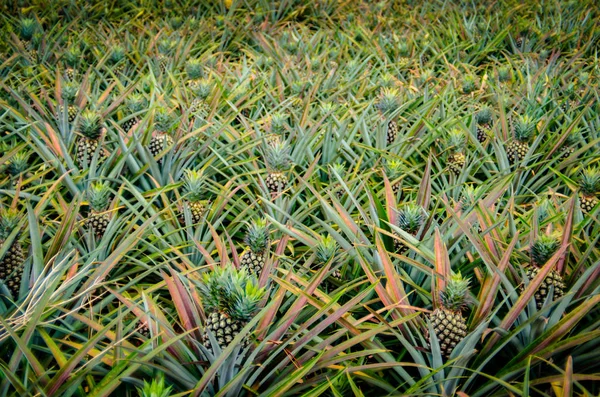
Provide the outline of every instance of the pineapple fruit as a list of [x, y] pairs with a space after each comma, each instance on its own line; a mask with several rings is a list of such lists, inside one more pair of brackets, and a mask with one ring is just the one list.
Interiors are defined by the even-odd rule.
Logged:
[[490, 107], [485, 106], [475, 114], [475, 118], [477, 126], [475, 127], [477, 128], [476, 132], [477, 139], [480, 143], [484, 143], [487, 139], [490, 134], [492, 114]]
[[290, 161], [289, 148], [286, 143], [282, 142], [267, 147], [266, 159], [268, 175], [265, 179], [265, 183], [270, 192], [274, 194], [282, 192], [287, 186], [288, 182], [288, 178], [286, 174], [289, 170], [290, 166]]
[[330, 174], [330, 181], [334, 182], [334, 186], [334, 190], [338, 200], [341, 200], [346, 192], [341, 183], [335, 182], [337, 179], [335, 172], [340, 178], [344, 179], [346, 172], [346, 166], [341, 163], [336, 163], [331, 167]]
[[125, 48], [121, 45], [117, 44], [116, 45], [112, 45], [111, 49], [111, 53], [109, 59], [109, 66], [111, 70], [117, 77], [124, 72], [127, 65], [126, 52]]
[[178, 41], [166, 38], [164, 38], [159, 41], [158, 46], [158, 54], [156, 59], [160, 73], [166, 73], [168, 68], [171, 57], [173, 51], [177, 45], [177, 42]]
[[464, 153], [465, 149], [466, 137], [463, 131], [457, 128], [453, 128], [449, 133], [446, 144], [448, 148], [449, 152], [447, 159], [447, 166], [449, 170], [457, 176], [459, 176], [464, 166], [466, 161], [466, 157]]
[[395, 113], [399, 107], [399, 89], [386, 87], [381, 90], [379, 101], [377, 104], [377, 108], [387, 124], [386, 135], [386, 139], [387, 145], [391, 145], [396, 140], [399, 129], [397, 122], [395, 119]]
[[211, 271], [203, 274], [202, 283], [199, 288], [199, 292], [206, 315], [206, 321], [201, 343], [208, 349], [212, 351], [209, 333], [213, 334], [220, 348], [225, 349], [256, 312], [258, 304], [264, 294], [265, 290], [258, 287], [257, 279], [249, 275], [244, 269], [238, 270], [230, 265], [223, 267], [218, 267]]
[[142, 388], [137, 388], [138, 394], [141, 397], [167, 397], [171, 396], [171, 392], [172, 386], [165, 386], [164, 377], [161, 376], [153, 379], [151, 383], [149, 383], [145, 380]]
[[65, 109], [64, 103], [66, 102], [67, 116], [67, 120], [70, 124], [74, 122], [78, 113], [78, 108], [75, 104], [75, 100], [79, 89], [79, 84], [71, 81], [67, 81], [62, 88], [63, 105], [60, 105], [58, 108], [57, 118], [61, 120], [64, 113]]
[[[404, 231], [413, 236], [415, 236], [425, 221], [425, 215], [422, 207], [412, 203], [404, 205], [398, 212], [397, 222], [397, 226]], [[408, 246], [399, 240], [400, 236], [395, 232], [392, 234], [398, 238], [394, 240], [395, 253], [404, 255], [408, 250]]]
[[92, 162], [93, 157], [99, 148], [98, 160], [101, 161], [107, 156], [104, 149], [100, 145], [100, 141], [103, 127], [100, 114], [92, 110], [84, 110], [81, 115], [79, 125], [79, 133], [82, 135], [78, 141], [77, 148], [77, 156], [80, 166], [83, 167], [89, 166]]
[[206, 100], [210, 94], [213, 88], [213, 85], [208, 78], [204, 78], [204, 64], [198, 59], [191, 59], [185, 65], [187, 77], [188, 78], [187, 85], [193, 95], [193, 99], [190, 105], [189, 113], [204, 118], [208, 115], [210, 109]]
[[38, 29], [38, 25], [36, 20], [32, 18], [24, 18], [20, 20], [19, 29], [20, 37], [22, 46], [23, 46], [30, 61], [36, 61], [38, 56], [35, 44], [35, 39], [36, 33]]
[[110, 190], [106, 184], [102, 182], [95, 182], [97, 183], [92, 183], [87, 192], [87, 196], [90, 208], [89, 214], [85, 222], [87, 228], [92, 231], [94, 235], [101, 238], [104, 234], [110, 221], [110, 217], [106, 210], [108, 209]]
[[78, 72], [78, 66], [81, 59], [82, 55], [80, 48], [76, 46], [72, 46], [65, 52], [64, 56], [65, 70], [64, 74], [65, 78], [69, 81], [74, 81], [77, 76]]
[[251, 222], [248, 227], [244, 240], [247, 247], [240, 259], [240, 267], [246, 270], [248, 274], [260, 276], [268, 255], [268, 249], [270, 244], [269, 229], [266, 220], [262, 219], [258, 219]]
[[[190, 170], [186, 170], [186, 173], [184, 177], [185, 201], [184, 205], [186, 205], [190, 212], [193, 224], [197, 224], [201, 222], [206, 212], [209, 201], [203, 199], [204, 193], [203, 189], [204, 181], [203, 176], [201, 171]], [[183, 210], [180, 214], [180, 220], [182, 224], [185, 224], [185, 218]]]
[[[149, 149], [153, 157], [156, 157], [168, 148], [173, 145], [174, 141], [169, 132], [173, 121], [169, 111], [163, 107], [158, 108], [154, 117], [154, 133], [149, 144]], [[159, 163], [163, 160], [159, 158]]]
[[[322, 237], [315, 249], [315, 263], [321, 267], [332, 261], [331, 267], [335, 268], [337, 264], [334, 259], [337, 253], [339, 248], [337, 243], [329, 233], [326, 237]], [[342, 279], [342, 274], [340, 269], [334, 269], [331, 276], [338, 279]]]
[[[0, 260], [0, 279], [8, 288], [15, 299], [19, 292], [25, 259], [25, 256], [21, 245], [18, 240], [18, 234], [5, 252], [4, 256]], [[7, 239], [18, 225], [21, 218], [20, 213], [13, 209], [0, 210], [0, 248], [4, 249], [4, 245]]]
[[[540, 267], [544, 265], [556, 252], [560, 246], [560, 242], [558, 237], [554, 235], [540, 235], [533, 243], [530, 249], [531, 261], [531, 265], [526, 267], [525, 272], [525, 277], [530, 281], [534, 279], [540, 271]], [[541, 309], [548, 296], [551, 287], [554, 287], [553, 299], [557, 299], [563, 296], [565, 287], [564, 281], [561, 275], [555, 270], [551, 270], [539, 286], [534, 295], [537, 309]], [[520, 289], [522, 293], [525, 287], [522, 285]]]
[[523, 116], [519, 116], [515, 122], [514, 127], [514, 136], [507, 146], [507, 153], [508, 159], [511, 164], [514, 164], [524, 159], [529, 150], [529, 143], [535, 131], [536, 126], [534, 120], [528, 114]]
[[439, 300], [440, 306], [430, 314], [429, 319], [438, 340], [441, 352], [444, 357], [449, 357], [457, 344], [465, 338], [467, 334], [467, 327], [465, 319], [461, 313], [467, 306], [470, 279], [465, 279], [459, 272], [452, 275], [448, 281], [445, 288], [439, 293]]
[[397, 197], [400, 191], [402, 186], [402, 182], [401, 178], [405, 171], [402, 161], [394, 160], [393, 159], [386, 162], [385, 167], [385, 172], [387, 177], [391, 184], [392, 190], [395, 196]]
[[589, 167], [583, 170], [581, 175], [579, 184], [580, 192], [580, 207], [583, 214], [587, 214], [591, 212], [596, 205], [598, 204], [599, 200], [597, 196], [600, 189], [600, 168], [596, 166], [594, 167]]
[[139, 93], [133, 93], [127, 97], [125, 101], [125, 107], [129, 117], [126, 116], [126, 120], [122, 121], [121, 127], [126, 133], [130, 131], [136, 124], [140, 122], [140, 117], [136, 115], [146, 107], [146, 101], [143, 95]]
[[285, 113], [280, 112], [276, 112], [270, 116], [267, 129], [269, 130], [270, 134], [267, 138], [267, 145], [273, 146], [284, 141], [285, 139], [284, 132], [285, 134], [285, 125], [287, 121], [288, 117]]
[[19, 151], [10, 158], [8, 165], [8, 172], [11, 178], [13, 186], [17, 184], [20, 177], [23, 176], [25, 179], [25, 173], [29, 167], [29, 153], [25, 151]]

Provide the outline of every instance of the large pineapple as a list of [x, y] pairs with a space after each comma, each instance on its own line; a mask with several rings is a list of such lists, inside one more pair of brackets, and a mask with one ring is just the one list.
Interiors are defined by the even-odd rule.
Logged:
[[457, 176], [461, 173], [466, 161], [465, 150], [466, 137], [463, 131], [457, 128], [455, 128], [450, 131], [446, 144], [448, 148], [449, 152], [447, 159], [447, 165], [449, 170]]
[[[201, 222], [206, 212], [209, 201], [204, 199], [204, 179], [201, 171], [187, 170], [184, 179], [185, 196], [186, 200], [184, 205], [186, 205], [190, 212], [193, 224], [197, 224]], [[185, 217], [183, 211], [180, 216], [183, 225], [185, 222]]]
[[484, 143], [487, 139], [490, 134], [491, 123], [492, 117], [492, 113], [490, 108], [486, 106], [477, 112], [475, 116], [477, 132], [477, 139], [480, 143]]
[[[316, 259], [315, 261], [318, 266], [323, 266], [327, 264], [332, 261], [331, 267], [335, 268], [339, 264], [335, 261], [335, 257], [338, 251], [339, 247], [337, 243], [329, 233], [326, 237], [322, 237], [315, 249], [315, 253]], [[339, 268], [333, 270], [332, 277], [340, 279], [342, 278], [342, 274]]]
[[466, 337], [467, 333], [467, 327], [465, 319], [461, 313], [467, 306], [470, 279], [464, 279], [459, 272], [452, 275], [448, 281], [445, 288], [439, 293], [439, 300], [440, 306], [430, 314], [429, 318], [437, 338], [442, 355], [446, 357], [450, 356], [456, 345]]
[[[159, 107], [156, 112], [154, 118], [154, 133], [149, 144], [149, 149], [152, 155], [156, 157], [164, 151], [174, 143], [173, 139], [170, 135], [170, 129], [172, 125], [172, 118], [168, 110], [163, 107]], [[158, 160], [160, 164], [162, 160]]]
[[387, 124], [386, 135], [386, 141], [388, 145], [391, 145], [396, 139], [399, 130], [398, 125], [395, 119], [396, 115], [395, 113], [399, 107], [399, 92], [397, 88], [384, 87], [381, 91], [380, 97], [377, 106], [382, 116]]
[[[531, 259], [531, 265], [525, 269], [525, 277], [530, 281], [534, 279], [540, 271], [540, 267], [546, 264], [549, 259], [556, 253], [560, 245], [558, 237], [554, 235], [540, 235], [533, 243], [530, 249]], [[554, 287], [553, 299], [557, 299], [563, 296], [565, 287], [564, 281], [561, 275], [555, 270], [551, 270], [544, 279], [536, 291], [534, 296], [537, 308], [541, 309], [549, 293], [551, 287]], [[522, 284], [521, 292], [525, 289]]]
[[244, 240], [247, 246], [247, 248], [242, 255], [240, 259], [240, 267], [245, 270], [250, 274], [260, 275], [265, 264], [268, 254], [268, 249], [270, 244], [269, 229], [266, 220], [262, 219], [258, 219], [251, 222], [248, 227]]
[[67, 116], [67, 120], [70, 124], [74, 121], [78, 113], [78, 108], [75, 104], [76, 97], [79, 89], [79, 84], [71, 81], [67, 81], [62, 88], [62, 92], [63, 104], [58, 107], [58, 111], [57, 118], [61, 120], [65, 111], [64, 103], [66, 102]]
[[[14, 239], [2, 258], [0, 258], [0, 278], [10, 291], [15, 299], [19, 292], [25, 259], [25, 256], [21, 245], [18, 240], [18, 234]], [[14, 229], [18, 227], [21, 217], [18, 211], [11, 209], [0, 211], [0, 249], [4, 249], [4, 245], [7, 238], [13, 233]]]
[[130, 131], [136, 124], [140, 122], [140, 118], [137, 114], [141, 111], [146, 107], [146, 101], [143, 95], [139, 93], [133, 93], [127, 97], [125, 101], [125, 106], [128, 116], [126, 116], [126, 120], [122, 122], [121, 126], [126, 133]]
[[100, 114], [92, 110], [84, 110], [81, 115], [79, 125], [79, 133], [82, 135], [78, 141], [77, 148], [77, 157], [81, 167], [85, 167], [90, 165], [95, 154], [99, 147], [98, 160], [100, 161], [107, 156], [102, 146], [99, 149], [102, 130], [102, 122]]
[[600, 191], [600, 168], [596, 166], [597, 167], [589, 167], [583, 170], [581, 176], [579, 184], [580, 190], [580, 207], [583, 213], [586, 214], [590, 213], [594, 207], [598, 204], [599, 200], [597, 196]]
[[[399, 210], [397, 220], [397, 226], [404, 231], [413, 236], [415, 236], [425, 221], [425, 215], [422, 207], [412, 203], [410, 203], [405, 205]], [[408, 247], [400, 240], [400, 236], [395, 232], [392, 234], [398, 238], [394, 240], [394, 246], [396, 253], [404, 254], [408, 251]]]
[[211, 271], [203, 274], [202, 281], [199, 291], [206, 317], [206, 322], [202, 342], [207, 349], [212, 350], [209, 333], [213, 334], [221, 349], [225, 349], [256, 312], [258, 304], [264, 294], [264, 289], [259, 288], [255, 277], [250, 276], [244, 269], [238, 271], [230, 265], [223, 267], [218, 267]]
[[102, 182], [97, 182], [91, 184], [91, 185], [87, 192], [87, 196], [90, 207], [90, 211], [85, 223], [87, 228], [93, 232], [98, 238], [103, 236], [110, 221], [110, 217], [106, 210], [108, 209], [110, 190], [106, 184]]
[[271, 193], [277, 193], [283, 191], [287, 186], [288, 182], [288, 178], [286, 174], [289, 170], [290, 162], [289, 148], [285, 142], [280, 142], [278, 143], [267, 147], [266, 159], [268, 174], [265, 180], [267, 187]]
[[529, 150], [529, 143], [535, 131], [536, 125], [534, 120], [528, 115], [519, 116], [515, 122], [514, 127], [514, 136], [508, 145], [507, 150], [508, 161], [513, 164], [524, 159]]

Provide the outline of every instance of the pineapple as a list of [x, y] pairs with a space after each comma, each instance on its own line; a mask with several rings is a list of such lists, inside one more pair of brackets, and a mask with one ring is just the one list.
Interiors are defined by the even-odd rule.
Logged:
[[459, 176], [464, 166], [466, 161], [466, 157], [464, 153], [465, 147], [466, 138], [464, 132], [457, 128], [451, 130], [447, 139], [447, 145], [449, 152], [447, 159], [447, 165], [449, 170], [457, 176]]
[[564, 160], [571, 156], [575, 152], [580, 136], [578, 130], [574, 129], [567, 137], [563, 145], [560, 149], [560, 160]]
[[514, 125], [514, 137], [508, 145], [507, 150], [508, 161], [513, 164], [524, 159], [529, 150], [529, 142], [535, 131], [536, 126], [534, 120], [528, 114], [523, 116], [519, 116]]
[[[336, 163], [331, 167], [330, 174], [330, 181], [336, 181], [337, 179], [333, 171], [334, 171], [338, 174], [340, 178], [344, 179], [346, 172], [346, 168], [344, 164], [340, 163]], [[334, 186], [335, 194], [340, 201], [346, 192], [344, 188], [342, 187], [341, 183], [336, 182]]]
[[288, 178], [285, 172], [289, 171], [290, 164], [289, 147], [283, 141], [267, 148], [266, 158], [268, 174], [265, 180], [265, 184], [271, 193], [277, 193], [283, 191], [286, 187], [288, 183]]
[[[202, 172], [193, 170], [187, 170], [184, 179], [184, 184], [186, 195], [186, 199], [185, 204], [188, 208], [191, 214], [191, 219], [194, 225], [201, 222], [206, 212], [209, 201], [207, 200], [203, 200], [203, 186], [204, 182]], [[181, 224], [185, 224], [185, 218], [183, 210], [180, 215]]]
[[[556, 252], [560, 245], [559, 238], [554, 235], [540, 235], [533, 243], [530, 249], [531, 259], [531, 265], [526, 267], [525, 272], [525, 277], [530, 281], [536, 277], [540, 270], [540, 266], [543, 266]], [[553, 299], [557, 299], [563, 296], [565, 287], [564, 281], [561, 275], [556, 270], [551, 270], [539, 286], [534, 295], [537, 309], [541, 309], [549, 293], [550, 287], [554, 287]], [[522, 293], [525, 287], [522, 285], [520, 289]]]
[[204, 78], [199, 80], [191, 87], [194, 97], [191, 104], [189, 109], [189, 113], [197, 116], [201, 118], [206, 118], [210, 111], [210, 107], [207, 101], [208, 97], [212, 91], [213, 87], [213, 83], [207, 78]]
[[382, 88], [378, 104], [377, 105], [378, 109], [385, 120], [387, 124], [386, 139], [387, 144], [390, 145], [395, 141], [399, 130], [394, 114], [399, 107], [399, 91], [395, 88], [389, 88]]
[[199, 288], [199, 292], [207, 318], [202, 338], [202, 343], [208, 349], [212, 351], [209, 333], [213, 334], [220, 348], [225, 349], [256, 312], [258, 304], [264, 294], [265, 290], [258, 287], [256, 278], [249, 275], [244, 269], [238, 271], [230, 265], [224, 267], [218, 267], [211, 271], [203, 274], [203, 282]]
[[[10, 246], [5, 252], [4, 256], [0, 260], [0, 278], [8, 288], [14, 297], [17, 297], [20, 289], [21, 281], [25, 259], [24, 253], [21, 245], [18, 240], [19, 235], [17, 235]], [[20, 221], [21, 217], [20, 213], [12, 209], [8, 209], [0, 211], [0, 248], [4, 248], [4, 243], [18, 225]]]
[[21, 37], [21, 42], [30, 60], [37, 60], [37, 52], [35, 48], [35, 41], [39, 40], [39, 35], [36, 39], [36, 34], [38, 26], [36, 20], [31, 18], [24, 18], [20, 20], [20, 28], [19, 32]]
[[166, 73], [169, 62], [171, 57], [171, 53], [177, 45], [177, 41], [165, 38], [159, 41], [158, 46], [158, 54], [156, 59], [158, 63], [159, 71], [162, 73]]
[[[410, 203], [403, 206], [399, 211], [397, 221], [397, 226], [404, 231], [415, 237], [425, 220], [424, 212], [421, 206]], [[404, 255], [408, 250], [408, 246], [407, 246], [399, 240], [400, 236], [395, 232], [392, 234], [397, 237], [394, 241], [395, 252]]]
[[486, 106], [480, 110], [476, 113], [475, 118], [477, 125], [477, 139], [480, 143], [484, 143], [490, 134], [491, 123], [492, 115], [491, 109]]
[[247, 246], [247, 248], [242, 255], [240, 259], [240, 267], [248, 272], [248, 274], [253, 274], [260, 275], [265, 264], [268, 254], [268, 249], [270, 244], [269, 229], [265, 219], [259, 219], [252, 222], [248, 227], [244, 240]]
[[109, 64], [112, 71], [116, 76], [118, 76], [123, 73], [126, 67], [127, 60], [126, 57], [126, 49], [121, 45], [117, 44], [112, 46], [112, 50], [109, 59]]
[[466, 95], [470, 94], [476, 90], [476, 84], [475, 80], [472, 76], [468, 75], [463, 78], [461, 87], [462, 89], [462, 93]]
[[92, 110], [86, 110], [82, 112], [79, 125], [79, 133], [83, 136], [78, 140], [77, 149], [77, 156], [80, 166], [83, 167], [89, 166], [96, 151], [99, 147], [99, 161], [105, 158], [106, 154], [104, 150], [100, 145], [100, 140], [103, 128], [100, 114]]
[[110, 190], [106, 184], [102, 182], [96, 182], [91, 185], [87, 192], [87, 196], [90, 207], [90, 211], [85, 223], [87, 228], [92, 231], [95, 236], [102, 237], [104, 234], [110, 221], [110, 217], [106, 210], [108, 209]]
[[[74, 82], [68, 81], [62, 88], [62, 94], [63, 100], [67, 105], [67, 120], [70, 124], [74, 122], [78, 113], [78, 107], [74, 104], [79, 89], [79, 85]], [[59, 105], [57, 117], [60, 120], [65, 111], [64, 105]]]
[[187, 84], [190, 89], [194, 92], [198, 83], [204, 76], [204, 66], [201, 60], [197, 58], [187, 60], [185, 67], [186, 73], [188, 79]]
[[130, 131], [136, 124], [140, 122], [140, 117], [136, 115], [146, 107], [146, 101], [143, 95], [139, 93], [133, 93], [126, 98], [125, 102], [125, 106], [130, 117], [123, 121], [122, 122], [121, 126], [126, 133]]
[[430, 314], [429, 319], [431, 323], [438, 340], [442, 356], [449, 357], [457, 344], [465, 338], [467, 334], [467, 327], [465, 319], [461, 313], [467, 306], [470, 279], [464, 279], [459, 272], [452, 275], [443, 291], [440, 292], [439, 297], [440, 306]]
[[77, 75], [78, 67], [80, 61], [82, 57], [81, 49], [77, 46], [72, 46], [65, 52], [64, 57], [65, 67], [66, 65], [65, 74], [65, 78], [69, 81], [74, 81]]
[[29, 153], [24, 151], [20, 151], [13, 155], [10, 159], [8, 165], [8, 172], [12, 180], [13, 185], [16, 185], [19, 179], [19, 177], [23, 175], [29, 166]]
[[167, 397], [171, 396], [171, 386], [165, 387], [164, 377], [161, 376], [157, 378], [154, 378], [150, 384], [145, 379], [144, 382], [143, 388], [137, 388], [138, 394], [141, 397]]
[[599, 201], [597, 195], [600, 190], [600, 168], [596, 166], [597, 167], [589, 167], [583, 170], [581, 175], [579, 184], [580, 192], [580, 207], [584, 215], [590, 213]]
[[[337, 264], [334, 259], [337, 253], [339, 248], [337, 243], [329, 233], [326, 237], [322, 237], [315, 249], [316, 262], [319, 266], [323, 266], [333, 260], [332, 267], [336, 267]], [[341, 279], [342, 275], [340, 269], [333, 269], [332, 277], [339, 279]]]
[[[163, 107], [158, 108], [154, 117], [155, 130], [153, 135], [149, 144], [149, 149], [152, 155], [156, 157], [168, 148], [174, 144], [173, 138], [168, 134], [173, 121], [169, 111]], [[162, 160], [158, 160], [159, 164]]]
[[512, 74], [510, 68], [507, 66], [501, 66], [497, 71], [497, 75], [499, 82], [504, 83], [504, 82], [508, 82], [512, 79]]
[[387, 176], [391, 184], [394, 195], [398, 196], [398, 194], [401, 190], [402, 185], [402, 181], [401, 176], [405, 174], [405, 170], [402, 161], [392, 159], [386, 162], [385, 167], [386, 176]]
[[273, 146], [285, 140], [284, 134], [285, 132], [285, 127], [287, 120], [288, 116], [281, 112], [276, 112], [270, 116], [269, 120], [269, 124], [268, 128], [271, 134], [267, 139], [267, 143], [271, 146]]

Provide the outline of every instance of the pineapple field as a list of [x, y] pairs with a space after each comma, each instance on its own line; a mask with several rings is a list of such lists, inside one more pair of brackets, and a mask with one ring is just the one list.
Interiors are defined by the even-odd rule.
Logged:
[[0, 1], [0, 396], [267, 396], [322, 396], [567, 397], [600, 395], [600, 34], [600, 5], [593, 0], [494, 1], [340, 0], [89, 0]]

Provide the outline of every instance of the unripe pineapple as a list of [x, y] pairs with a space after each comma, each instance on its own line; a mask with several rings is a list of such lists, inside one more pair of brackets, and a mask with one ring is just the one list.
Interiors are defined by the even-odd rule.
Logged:
[[477, 125], [477, 139], [480, 143], [484, 143], [488, 137], [490, 133], [492, 114], [491, 109], [486, 106], [476, 113], [475, 118]]
[[[78, 113], [78, 107], [74, 104], [79, 88], [79, 84], [69, 81], [64, 84], [62, 88], [63, 103], [66, 102], [67, 104], [67, 120], [70, 124], [74, 121]], [[60, 121], [65, 110], [64, 105], [59, 105], [57, 117]]]
[[187, 61], [185, 67], [186, 72], [188, 80], [187, 83], [188, 87], [193, 91], [195, 91], [195, 87], [198, 83], [204, 76], [204, 66], [201, 60], [197, 58], [194, 58]]
[[[558, 237], [554, 235], [541, 235], [535, 240], [530, 249], [531, 259], [531, 265], [526, 267], [525, 272], [525, 277], [530, 281], [538, 275], [541, 266], [545, 265], [548, 260], [554, 255], [560, 246], [560, 242]], [[549, 293], [551, 287], [554, 287], [553, 299], [555, 300], [563, 296], [565, 287], [564, 281], [561, 275], [555, 270], [551, 270], [539, 286], [534, 295], [537, 309], [541, 309]], [[523, 284], [520, 289], [523, 293], [524, 287]]]
[[[185, 204], [188, 208], [191, 214], [191, 219], [194, 225], [201, 222], [206, 212], [210, 200], [204, 200], [204, 190], [203, 192], [204, 182], [202, 171], [186, 170], [184, 181], [185, 197], [186, 199]], [[183, 210], [180, 215], [181, 224], [185, 224], [185, 218]]]
[[499, 81], [502, 82], [508, 82], [512, 79], [512, 74], [510, 68], [507, 66], [501, 66], [497, 71], [497, 76]]
[[[25, 259], [22, 247], [18, 240], [18, 234], [14, 239], [2, 258], [0, 258], [0, 280], [8, 287], [14, 298], [18, 297]], [[0, 249], [4, 248], [5, 241], [13, 232], [18, 226], [21, 218], [21, 214], [15, 210], [10, 209], [0, 211]]]
[[77, 46], [70, 46], [63, 56], [66, 67], [65, 72], [65, 78], [70, 81], [74, 81], [77, 75], [79, 63], [82, 57], [81, 49]]
[[254, 274], [260, 276], [268, 255], [268, 249], [270, 244], [269, 229], [265, 219], [258, 219], [251, 222], [247, 229], [244, 241], [246, 243], [247, 247], [240, 259], [240, 267], [248, 272], [248, 274]]
[[85, 221], [86, 228], [92, 231], [94, 235], [101, 238], [104, 234], [110, 221], [110, 216], [106, 211], [108, 208], [110, 192], [109, 186], [102, 182], [95, 182], [97, 183], [92, 183], [87, 192], [87, 196], [90, 207], [89, 214]]
[[25, 173], [29, 166], [29, 153], [25, 151], [20, 151], [13, 155], [10, 159], [8, 165], [8, 172], [11, 177], [13, 185], [16, 185], [19, 179], [19, 177]]
[[138, 93], [133, 93], [127, 97], [125, 101], [125, 105], [127, 112], [130, 117], [122, 122], [121, 126], [126, 133], [130, 131], [140, 120], [140, 117], [136, 115], [132, 117], [131, 116], [138, 113], [144, 109], [147, 105], [146, 99], [142, 94]]
[[[322, 237], [315, 249], [316, 261], [315, 259], [316, 264], [322, 267], [331, 261], [334, 261], [330, 266], [334, 268], [338, 265], [335, 261], [335, 257], [338, 251], [339, 247], [337, 243], [329, 233], [326, 237]], [[342, 278], [342, 274], [340, 269], [335, 269], [332, 274], [332, 277], [340, 279]]]
[[[154, 118], [154, 133], [149, 144], [149, 149], [152, 155], [156, 157], [168, 148], [173, 145], [174, 141], [169, 132], [173, 122], [172, 118], [168, 110], [163, 107], [157, 108]], [[159, 159], [158, 162], [161, 163], [162, 159]]]
[[214, 84], [207, 78], [202, 78], [195, 82], [190, 88], [195, 98], [193, 99], [189, 109], [189, 113], [202, 118], [206, 118], [210, 111], [210, 107], [207, 101], [208, 96], [209, 96], [213, 89]]
[[596, 166], [594, 167], [589, 167], [583, 170], [581, 175], [579, 184], [580, 192], [580, 207], [584, 215], [590, 213], [599, 201], [597, 196], [600, 191], [600, 168]]
[[285, 139], [284, 132], [285, 134], [285, 126], [288, 118], [287, 114], [280, 112], [276, 112], [270, 116], [269, 121], [268, 129], [271, 134], [267, 139], [267, 144], [273, 146], [284, 141]]
[[564, 160], [571, 156], [575, 151], [580, 138], [579, 131], [575, 128], [567, 137], [563, 145], [560, 150], [560, 159]]
[[452, 275], [443, 291], [439, 294], [440, 307], [433, 311], [429, 317], [431, 323], [438, 340], [441, 352], [444, 357], [449, 357], [457, 344], [461, 342], [467, 335], [467, 327], [465, 319], [461, 313], [467, 306], [470, 279], [464, 279], [459, 272]]
[[79, 128], [79, 133], [83, 136], [78, 140], [77, 149], [77, 157], [81, 167], [86, 167], [90, 165], [94, 156], [99, 147], [98, 160], [100, 161], [106, 157], [106, 153], [102, 147], [99, 148], [100, 144], [100, 139], [102, 131], [102, 122], [100, 114], [92, 110], [86, 110], [81, 113]]
[[20, 34], [21, 42], [27, 54], [31, 60], [37, 60], [37, 54], [36, 47], [34, 42], [34, 38], [36, 34], [38, 26], [37, 21], [31, 18], [24, 18], [20, 20], [20, 28], [19, 32]]
[[446, 144], [448, 148], [449, 152], [447, 159], [447, 163], [448, 169], [452, 172], [457, 176], [459, 176], [464, 166], [466, 161], [466, 157], [464, 153], [466, 140], [466, 137], [463, 131], [457, 128], [455, 128], [450, 131]]
[[126, 49], [121, 45], [117, 44], [112, 46], [109, 61], [110, 67], [113, 73], [117, 76], [123, 73], [126, 67], [127, 62], [126, 55]]
[[230, 265], [223, 267], [217, 267], [210, 272], [204, 273], [199, 288], [199, 292], [206, 315], [206, 321], [202, 340], [203, 346], [212, 351], [209, 333], [212, 333], [221, 349], [225, 349], [256, 312], [258, 303], [264, 295], [265, 290], [258, 287], [257, 279], [251, 276], [243, 269], [237, 270]]
[[385, 167], [385, 172], [387, 177], [391, 184], [394, 195], [398, 196], [398, 194], [401, 190], [402, 184], [402, 179], [400, 179], [405, 173], [405, 167], [401, 161], [392, 159], [386, 162]]
[[[425, 215], [422, 207], [412, 203], [410, 203], [405, 205], [399, 210], [397, 218], [397, 227], [415, 237], [425, 220]], [[396, 253], [404, 255], [408, 251], [408, 247], [398, 239], [401, 237], [395, 232], [393, 234], [398, 238], [394, 240], [394, 246]]]
[[528, 114], [523, 116], [519, 116], [515, 122], [514, 127], [514, 136], [507, 147], [507, 154], [509, 162], [513, 164], [524, 159], [529, 150], [529, 143], [535, 131], [536, 126], [534, 120]]
[[340, 178], [344, 179], [346, 172], [346, 166], [341, 163], [336, 163], [331, 166], [330, 173], [330, 181], [334, 183], [334, 189], [336, 196], [340, 201], [346, 192], [341, 184], [337, 182], [337, 178], [335, 175], [336, 172]]
[[387, 145], [391, 145], [396, 139], [399, 129], [395, 119], [396, 115], [395, 113], [399, 107], [399, 91], [395, 88], [384, 87], [381, 91], [379, 101], [377, 107], [387, 124], [386, 137]]
[[288, 182], [288, 178], [286, 174], [289, 170], [290, 162], [289, 148], [286, 143], [282, 142], [267, 147], [266, 159], [268, 174], [265, 180], [265, 184], [271, 193], [275, 193], [282, 192], [287, 186]]

